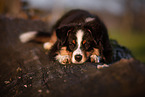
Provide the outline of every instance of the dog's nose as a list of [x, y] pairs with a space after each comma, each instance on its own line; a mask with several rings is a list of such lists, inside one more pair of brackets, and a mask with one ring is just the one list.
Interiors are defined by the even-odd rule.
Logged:
[[81, 62], [82, 56], [82, 55], [75, 55], [75, 60], [79, 62], [80, 60]]

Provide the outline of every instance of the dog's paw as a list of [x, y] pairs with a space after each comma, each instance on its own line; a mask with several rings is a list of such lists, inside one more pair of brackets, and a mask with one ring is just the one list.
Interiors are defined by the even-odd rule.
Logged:
[[90, 58], [91, 62], [98, 63], [100, 63], [100, 58], [101, 60], [100, 56], [95, 55], [91, 55]]
[[105, 68], [110, 66], [106, 64], [105, 64], [101, 65], [97, 65], [97, 69], [100, 69]]
[[50, 50], [53, 45], [54, 44], [50, 42], [46, 42], [43, 44], [43, 48], [46, 50]]
[[71, 62], [70, 56], [68, 55], [60, 55], [60, 54], [55, 57], [57, 61], [58, 59], [59, 63], [65, 65], [66, 64], [70, 64]]

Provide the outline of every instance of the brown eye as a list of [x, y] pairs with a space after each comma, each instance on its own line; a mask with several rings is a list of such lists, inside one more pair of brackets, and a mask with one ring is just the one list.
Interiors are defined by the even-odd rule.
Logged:
[[71, 50], [71, 51], [75, 48], [75, 44], [71, 44], [73, 43], [69, 44], [69, 50]]
[[69, 45], [69, 49], [72, 50], [75, 48], [75, 43], [76, 43], [74, 39]]
[[85, 40], [84, 39], [83, 44], [86, 50], [89, 49], [90, 45], [91, 44], [87, 41]]
[[73, 48], [75, 45], [72, 43], [70, 43], [69, 46], [71, 48]]
[[84, 46], [86, 50], [89, 49], [90, 45], [89, 41], [88, 43], [87, 41], [85, 44], [84, 42]]

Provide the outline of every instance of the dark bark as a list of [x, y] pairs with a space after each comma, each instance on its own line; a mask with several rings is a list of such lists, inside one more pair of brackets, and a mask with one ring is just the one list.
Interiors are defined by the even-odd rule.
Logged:
[[28, 96], [29, 97], [37, 97], [41, 96], [46, 97], [136, 97], [145, 96], [144, 92], [145, 88], [145, 65], [138, 61], [132, 58], [130, 59], [123, 59], [111, 65], [110, 67], [101, 69], [97, 69], [96, 64], [92, 63], [87, 63], [80, 65], [69, 65], [63, 66], [59, 64], [50, 60], [45, 52], [42, 47], [42, 44], [31, 43], [21, 44], [18, 37], [22, 32], [34, 30], [47, 30], [47, 25], [40, 21], [34, 21], [18, 19], [9, 19], [2, 16], [0, 18], [0, 96], [3, 97], [17, 96], [24, 97]]

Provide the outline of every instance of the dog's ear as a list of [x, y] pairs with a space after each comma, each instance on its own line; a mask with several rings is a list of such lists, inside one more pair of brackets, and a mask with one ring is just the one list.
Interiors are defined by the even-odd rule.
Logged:
[[70, 32], [72, 31], [72, 27], [68, 26], [62, 26], [64, 27], [60, 27], [56, 29], [56, 35], [58, 39], [61, 43], [62, 46], [66, 41], [69, 33]]
[[102, 40], [103, 34], [106, 34], [107, 32], [105, 25], [102, 23], [101, 22], [101, 21], [94, 20], [94, 21], [86, 23], [84, 27], [86, 28], [84, 29], [87, 29], [90, 33], [91, 34], [93, 39], [95, 40], [93, 41], [97, 41], [95, 42]]
[[95, 20], [86, 24], [85, 25], [85, 29], [87, 29], [91, 34], [94, 40], [95, 44], [100, 45], [99, 43], [101, 43], [102, 47], [102, 49], [100, 49], [104, 52], [102, 52], [105, 58], [105, 60], [107, 63], [112, 61], [112, 49], [111, 45], [109, 41], [109, 38], [107, 30], [104, 24], [99, 20]]

